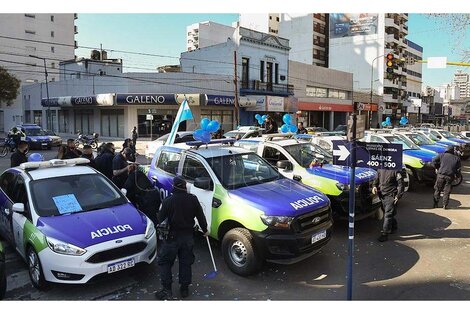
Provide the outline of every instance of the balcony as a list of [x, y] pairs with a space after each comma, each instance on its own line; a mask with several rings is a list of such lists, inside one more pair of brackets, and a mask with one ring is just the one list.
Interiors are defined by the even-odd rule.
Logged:
[[76, 26], [74, 26], [74, 34], [78, 34], [78, 27]]
[[396, 95], [389, 94], [385, 94], [384, 93], [383, 98], [384, 103], [398, 103], [398, 96]]
[[403, 24], [400, 30], [405, 36], [408, 35], [408, 26], [404, 24]]
[[391, 80], [387, 79], [387, 78], [385, 75], [384, 82], [384, 88], [397, 88], [399, 87], [398, 82], [395, 78], [395, 80]]
[[259, 80], [251, 80], [247, 81], [242, 81], [240, 85], [240, 95], [263, 95], [284, 96], [294, 95], [294, 86], [289, 84], [279, 84], [262, 82]]
[[399, 27], [399, 22], [393, 18], [385, 18], [385, 27], [393, 27], [399, 29], [400, 25]]
[[403, 40], [400, 44], [400, 39], [398, 35], [392, 34], [386, 34], [386, 42], [389, 43], [394, 43], [398, 45], [403, 44]]

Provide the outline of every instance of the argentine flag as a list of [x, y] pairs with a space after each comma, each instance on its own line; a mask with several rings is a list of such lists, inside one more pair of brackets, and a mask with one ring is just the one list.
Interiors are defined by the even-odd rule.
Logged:
[[193, 118], [193, 116], [186, 98], [185, 98], [180, 106], [176, 116], [170, 133], [165, 143], [165, 145], [171, 145], [174, 143], [178, 129], [180, 123], [186, 120], [194, 119]]

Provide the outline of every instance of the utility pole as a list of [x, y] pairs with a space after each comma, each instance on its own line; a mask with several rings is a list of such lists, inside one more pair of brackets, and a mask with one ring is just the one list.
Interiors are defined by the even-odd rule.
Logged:
[[351, 151], [351, 163], [349, 176], [350, 180], [349, 201], [349, 215], [348, 219], [349, 223], [348, 232], [348, 255], [347, 278], [347, 300], [352, 300], [353, 279], [354, 249], [354, 226], [355, 220], [354, 216], [355, 210], [355, 178], [356, 156], [356, 136], [357, 118], [356, 113], [353, 112], [352, 117], [352, 126]]
[[29, 55], [29, 57], [30, 57], [43, 60], [44, 64], [44, 69], [46, 86], [47, 104], [46, 119], [47, 129], [53, 130], [51, 118], [50, 107], [50, 102], [48, 86], [48, 74], [46, 64], [46, 59], [41, 57], [38, 57], [33, 55]]
[[239, 115], [238, 96], [238, 85], [237, 66], [237, 53], [235, 49], [234, 54], [234, 78], [235, 98], [234, 102], [235, 106], [235, 120], [236, 124], [235, 127], [238, 127], [239, 123]]

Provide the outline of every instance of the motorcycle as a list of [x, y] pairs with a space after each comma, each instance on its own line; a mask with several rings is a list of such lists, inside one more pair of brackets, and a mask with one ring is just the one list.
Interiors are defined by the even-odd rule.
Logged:
[[99, 135], [97, 133], [93, 133], [91, 137], [84, 135], [80, 132], [78, 133], [78, 137], [79, 138], [75, 139], [75, 145], [78, 149], [80, 145], [84, 146], [85, 145], [89, 145], [93, 148], [91, 149], [96, 149], [98, 146], [98, 139]]
[[9, 152], [13, 152], [15, 150], [16, 146], [15, 142], [14, 142], [13, 138], [7, 138], [3, 144], [4, 145], [0, 146], [0, 157], [2, 158], [6, 156]]

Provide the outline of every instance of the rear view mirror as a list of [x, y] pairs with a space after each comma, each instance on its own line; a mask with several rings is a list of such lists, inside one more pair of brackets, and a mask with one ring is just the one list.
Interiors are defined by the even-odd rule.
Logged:
[[12, 208], [14, 212], [22, 214], [24, 213], [24, 204], [22, 203], [14, 203]]
[[194, 183], [194, 187], [205, 190], [211, 190], [211, 179], [207, 177], [200, 177], [196, 178]]
[[276, 163], [276, 167], [279, 169], [289, 170], [293, 170], [293, 166], [291, 162], [287, 160], [281, 160]]

